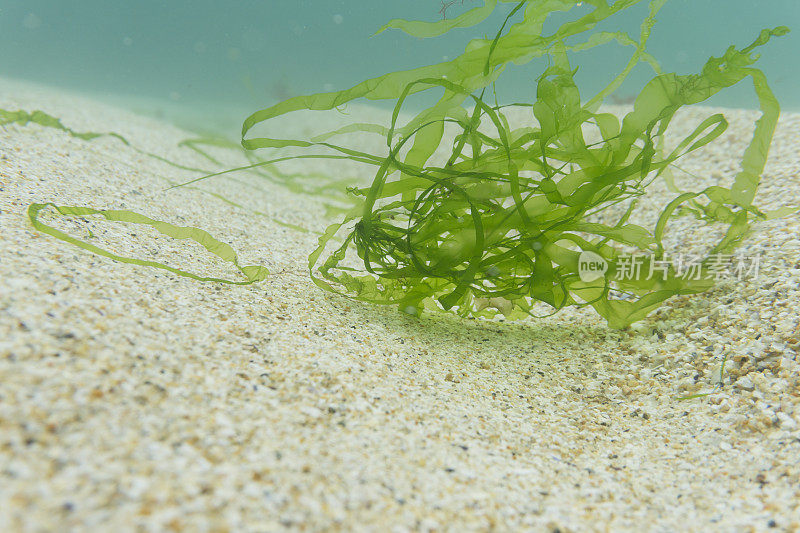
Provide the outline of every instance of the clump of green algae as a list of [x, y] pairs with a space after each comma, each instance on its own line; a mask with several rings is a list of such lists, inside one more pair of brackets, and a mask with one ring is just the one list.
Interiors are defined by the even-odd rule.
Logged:
[[[663, 73], [645, 47], [657, 14], [667, 0], [652, 0], [638, 40], [622, 32], [593, 32], [596, 25], [642, 0], [588, 0], [575, 18], [546, 36], [543, 28], [549, 16], [577, 8], [575, 0], [499, 1], [516, 4], [493, 39], [472, 39], [463, 54], [450, 61], [370, 79], [345, 90], [292, 98], [248, 116], [243, 125], [242, 144], [245, 148], [323, 147], [377, 168], [371, 187], [350, 189], [360, 203], [324, 233], [308, 264], [318, 286], [375, 304], [396, 304], [409, 313], [440, 309], [451, 310], [463, 316], [493, 316], [500, 312], [513, 319], [532, 315], [537, 302], [544, 302], [554, 312], [568, 305], [591, 306], [615, 328], [640, 320], [670, 296], [707, 291], [713, 281], [681, 278], [673, 269], [652, 279], [614, 279], [614, 265], [627, 246], [648, 253], [641, 268], [664, 257], [662, 238], [671, 216], [688, 212], [708, 222], [727, 224], [726, 234], [701, 263], [738, 245], [754, 221], [784, 213], [761, 213], [753, 203], [780, 110], [762, 72], [750, 66], [758, 59], [753, 50], [789, 30], [783, 27], [762, 31], [754, 42], [741, 50], [731, 45], [722, 56], [710, 58], [699, 74]], [[711, 115], [666, 155], [661, 143], [678, 108], [701, 102], [750, 76], [762, 111], [734, 184], [681, 193], [666, 205], [653, 229], [628, 222], [644, 189], [684, 155], [710, 143], [728, 128], [723, 114]], [[358, 124], [312, 139], [249, 138], [254, 125], [298, 110], [331, 110], [358, 98], [396, 101], [390, 125]], [[538, 57], [549, 57], [549, 65], [539, 77], [533, 103], [513, 105], [531, 109], [530, 125], [512, 129], [501, 105], [487, 103], [485, 95], [509, 65], [526, 63]], [[569, 54], [614, 41], [634, 48], [626, 68], [606, 87], [584, 103], [575, 82]], [[378, 31], [394, 27], [416, 37], [433, 37], [455, 28], [477, 25], [498, 8], [498, 0], [488, 1], [456, 18], [430, 23], [394, 19]], [[602, 101], [617, 89], [635, 65], [644, 60], [657, 72], [636, 97], [632, 110], [622, 118], [598, 111]], [[386, 153], [373, 154], [329, 141], [342, 132], [380, 133], [386, 140]], [[399, 120], [405, 102], [414, 92], [440, 90], [438, 101], [402, 125]], [[606, 277], [583, 282], [578, 271], [580, 252], [591, 252], [611, 265]], [[611, 206], [628, 203], [624, 215], [611, 224], [589, 221]], [[330, 253], [327, 249], [335, 235], [346, 231], [344, 242]], [[586, 131], [594, 130], [601, 140], [588, 143]], [[454, 139], [445, 135], [446, 126], [459, 129]], [[450, 153], [445, 162], [434, 155], [443, 148]], [[361, 268], [348, 259], [354, 250]]]

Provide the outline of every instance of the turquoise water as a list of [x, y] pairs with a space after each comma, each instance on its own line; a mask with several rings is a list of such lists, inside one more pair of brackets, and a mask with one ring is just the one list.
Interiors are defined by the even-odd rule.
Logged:
[[[0, 76], [26, 79], [108, 98], [150, 101], [150, 105], [179, 106], [202, 113], [223, 114], [238, 122], [245, 114], [292, 95], [346, 88], [362, 80], [388, 72], [438, 62], [460, 53], [469, 39], [494, 34], [513, 4], [504, 5], [499, 13], [476, 28], [454, 31], [442, 37], [420, 40], [394, 30], [372, 37], [375, 30], [390, 18], [439, 20], [441, 0], [246, 0], [230, 2], [203, 0], [141, 0], [134, 2], [87, 0], [68, 2], [60, 0], [3, 0], [0, 4]], [[765, 71], [784, 109], [800, 110], [800, 0], [670, 0], [662, 10], [649, 48], [666, 70], [687, 73], [697, 72], [710, 55], [720, 55], [729, 44], [748, 45], [762, 28], [786, 25], [795, 31], [763, 48], [758, 66]], [[612, 44], [580, 55], [578, 81], [586, 94], [603, 86], [625, 62], [629, 51]], [[501, 101], [529, 100], [541, 64], [535, 63], [509, 72], [498, 91]], [[710, 103], [745, 108], [757, 106], [751, 88], [744, 84], [717, 97]], [[619, 27], [635, 35], [647, 8], [645, 3], [603, 27]], [[642, 65], [616, 98], [621, 101], [635, 93], [636, 81], [646, 80], [652, 72]], [[482, 3], [478, 0], [464, 0], [449, 8], [450, 17]]]

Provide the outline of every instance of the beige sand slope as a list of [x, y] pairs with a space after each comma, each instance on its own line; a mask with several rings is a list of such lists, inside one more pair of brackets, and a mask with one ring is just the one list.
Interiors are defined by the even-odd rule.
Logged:
[[[196, 176], [140, 154], [109, 137], [88, 142], [36, 125], [0, 128], [0, 531], [141, 530], [159, 531], [390, 530], [730, 530], [737, 526], [800, 528], [800, 386], [798, 314], [800, 307], [800, 220], [795, 216], [762, 224], [743, 250], [762, 254], [760, 278], [725, 284], [701, 297], [673, 299], [651, 318], [627, 332], [610, 331], [593, 312], [568, 311], [550, 319], [520, 323], [464, 321], [448, 315], [418, 319], [321, 292], [308, 279], [305, 259], [317, 241], [276, 221], [323, 229], [318, 202], [246, 174], [203, 183], [202, 187], [269, 216], [256, 216], [197, 189], [163, 190], [167, 182]], [[273, 273], [268, 281], [248, 287], [201, 283], [153, 269], [116, 263], [34, 231], [24, 215], [28, 204], [43, 201], [136, 211], [161, 220], [203, 228], [238, 251], [243, 264], [264, 264]], [[174, 127], [73, 96], [6, 80], [0, 83], [0, 109], [46, 110], [77, 131], [115, 131], [140, 148], [191, 166], [207, 163], [175, 142], [190, 135]], [[203, 274], [235, 277], [236, 273], [193, 244], [161, 237], [148, 229], [94, 221], [71, 221], [49, 215], [46, 221], [126, 255], [163, 261]], [[800, 116], [783, 117], [760, 202], [769, 206], [797, 200], [800, 187]], [[732, 155], [746, 144], [754, 114], [731, 112], [732, 128], [720, 147], [700, 153], [686, 166], [703, 175], [726, 180], [737, 170]], [[726, 355], [723, 392], [698, 400], [678, 401], [677, 396], [711, 390]], [[219, 153], [234, 165], [238, 155]]]

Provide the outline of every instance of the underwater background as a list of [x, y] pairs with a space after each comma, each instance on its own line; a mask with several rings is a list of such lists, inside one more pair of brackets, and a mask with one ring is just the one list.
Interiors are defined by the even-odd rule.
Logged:
[[[344, 89], [370, 77], [447, 60], [461, 53], [469, 39], [494, 35], [513, 4], [507, 4], [477, 28], [457, 29], [434, 39], [417, 39], [392, 30], [373, 36], [376, 29], [392, 18], [435, 21], [441, 18], [442, 0], [243, 0], [228, 2], [205, 0], [142, 0], [135, 2], [99, 0], [1, 0], [0, 11], [0, 76], [29, 80], [81, 92], [150, 114], [165, 115], [189, 125], [234, 131], [247, 114], [293, 95]], [[710, 55], [721, 55], [730, 44], [741, 46], [751, 43], [761, 29], [787, 24], [794, 32], [769, 44], [756, 66], [764, 71], [784, 110], [800, 111], [800, 0], [669, 0], [661, 12], [647, 48], [668, 72], [697, 73]], [[579, 68], [576, 78], [586, 97], [603, 87], [624, 65], [632, 49], [610, 44], [571, 57]], [[530, 101], [543, 63], [536, 61], [507, 73], [497, 91], [501, 102]], [[742, 84], [710, 100], [708, 104], [740, 108], [758, 107], [751, 85]], [[638, 39], [639, 26], [647, 11], [646, 2], [601, 25], [599, 29], [623, 29]], [[653, 73], [641, 64], [610, 103], [624, 103]], [[448, 17], [483, 4], [477, 0], [456, 0], [446, 11]], [[550, 20], [550, 30], [561, 24], [558, 20]]]

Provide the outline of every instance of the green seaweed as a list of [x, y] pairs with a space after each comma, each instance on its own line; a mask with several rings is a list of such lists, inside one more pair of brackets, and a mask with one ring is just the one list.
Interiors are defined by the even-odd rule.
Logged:
[[[210, 281], [238, 285], [245, 285], [266, 280], [269, 271], [264, 266], [241, 266], [233, 249], [228, 245], [219, 241], [203, 230], [192, 227], [183, 227], [156, 220], [128, 210], [101, 210], [76, 206], [58, 206], [52, 203], [31, 204], [28, 209], [29, 220], [35, 229], [98, 255], [124, 263], [161, 269], [180, 276], [200, 281]], [[76, 238], [41, 222], [38, 218], [40, 212], [50, 206], [61, 215], [82, 217], [98, 215], [110, 221], [149, 225], [159, 232], [175, 239], [188, 239], [193, 240], [221, 259], [232, 264], [245, 276], [246, 280], [239, 281], [199, 275], [158, 262], [121, 256]]]
[[[595, 26], [643, 0], [587, 0], [577, 15], [548, 35], [543, 29], [549, 16], [577, 8], [575, 0], [488, 1], [456, 18], [432, 22], [393, 20], [379, 30], [399, 29], [414, 37], [431, 37], [479, 23], [504, 4], [514, 4], [495, 37], [471, 40], [461, 55], [449, 61], [369, 79], [344, 90], [294, 97], [254, 113], [243, 122], [242, 145], [246, 150], [294, 148], [333, 150], [337, 155], [308, 154], [274, 159], [269, 164], [296, 158], [350, 159], [376, 168], [371, 187], [349, 189], [358, 204], [319, 238], [319, 246], [308, 259], [312, 280], [321, 287], [366, 302], [397, 305], [410, 314], [445, 309], [466, 316], [535, 316], [543, 303], [549, 315], [569, 305], [593, 307], [613, 327], [624, 327], [642, 318], [672, 295], [700, 293], [714, 285], [711, 279], [686, 279], [669, 266], [663, 277], [626, 279], [619, 275], [619, 259], [632, 248], [646, 253], [643, 270], [664, 258], [663, 237], [672, 218], [690, 212], [707, 222], [727, 225], [726, 234], [701, 262], [706, 269], [716, 255], [732, 250], [745, 237], [753, 221], [785, 213], [762, 213], [753, 204], [780, 110], [762, 72], [754, 67], [756, 48], [789, 31], [785, 26], [763, 31], [753, 43], [741, 49], [731, 45], [720, 57], [711, 57], [698, 74], [665, 73], [645, 48], [658, 13], [667, 0], [652, 0], [637, 39], [623, 32], [594, 32]], [[646, 188], [685, 155], [716, 140], [729, 126], [722, 113], [711, 115], [669, 154], [663, 153], [663, 139], [678, 109], [698, 103], [750, 77], [763, 113], [742, 159], [742, 169], [731, 188], [716, 185], [702, 190], [681, 192], [665, 206], [654, 228], [647, 228], [628, 222]], [[301, 110], [332, 110], [357, 99], [395, 101], [391, 124], [357, 124], [307, 139], [250, 136], [256, 126], [276, 117]], [[527, 63], [545, 57], [549, 63], [537, 80], [534, 102], [511, 104], [531, 111], [530, 124], [512, 129], [505, 114], [508, 106], [487, 103], [486, 96], [509, 66]], [[604, 89], [585, 101], [575, 81], [570, 55], [611, 42], [634, 48], [627, 66]], [[636, 97], [632, 110], [621, 119], [599, 108], [640, 62], [648, 63], [656, 73]], [[350, 131], [385, 137], [386, 151], [375, 155], [337, 140]], [[580, 278], [579, 259], [582, 251], [603, 259], [610, 267], [601, 279], [585, 281]], [[441, 94], [437, 102], [404, 122], [400, 119], [409, 96], [426, 91]], [[609, 222], [599, 217], [615, 206], [627, 206], [622, 216]], [[332, 238], [344, 233], [343, 244], [329, 251]], [[590, 130], [598, 140], [587, 141]]]
[[[333, 179], [329, 176], [316, 173], [286, 173], [282, 171], [275, 165], [275, 161], [266, 161], [259, 158], [251, 151], [243, 151], [245, 157], [250, 161], [249, 165], [219, 172], [201, 171], [204, 175], [200, 177], [174, 186], [183, 186], [212, 177], [224, 174], [246, 170], [272, 183], [276, 184], [296, 193], [316, 196], [339, 202], [352, 203], [344, 193], [345, 187], [349, 182], [344, 179]], [[222, 163], [201, 147], [208, 146], [238, 151], [243, 150], [239, 144], [223, 138], [204, 137], [187, 139], [178, 143], [178, 147], [186, 147], [219, 167], [225, 167]]]
[[108, 134], [91, 132], [78, 132], [63, 125], [60, 119], [39, 110], [31, 112], [20, 110], [15, 111], [0, 109], [0, 126], [4, 126], [10, 124], [18, 124], [24, 126], [33, 123], [46, 127], [57, 129], [63, 131], [76, 138], [89, 141], [100, 137], [107, 136], [113, 137], [118, 139], [128, 146], [130, 143], [125, 138], [120, 135], [113, 133]]
[[75, 138], [88, 141], [106, 137], [117, 139], [129, 148], [141, 154], [180, 169], [207, 174], [208, 170], [185, 166], [151, 152], [136, 147], [123, 136], [114, 132], [79, 132], [65, 126], [59, 119], [40, 110], [36, 110], [31, 112], [23, 110], [10, 110], [0, 109], [0, 126], [11, 124], [16, 124], [24, 126], [32, 123], [41, 126], [56, 129], [64, 132]]

